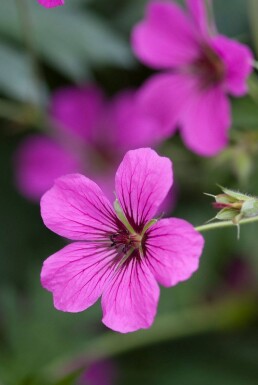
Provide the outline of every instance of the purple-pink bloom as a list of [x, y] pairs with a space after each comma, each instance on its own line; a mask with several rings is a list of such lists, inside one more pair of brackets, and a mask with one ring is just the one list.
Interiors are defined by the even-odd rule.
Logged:
[[204, 243], [203, 237], [185, 220], [175, 218], [153, 219], [158, 209], [171, 187], [173, 178], [171, 161], [167, 158], [158, 156], [156, 152], [148, 148], [144, 148], [127, 152], [116, 173], [115, 180], [116, 199], [114, 208], [95, 182], [79, 174], [68, 175], [57, 179], [53, 187], [41, 198], [41, 215], [46, 226], [59, 235], [75, 241], [49, 257], [44, 263], [41, 274], [42, 286], [53, 293], [54, 305], [59, 310], [71, 312], [83, 311], [94, 304], [102, 295], [103, 323], [111, 329], [124, 333], [150, 327], [156, 314], [159, 295], [159, 284], [169, 287], [187, 279], [197, 270]]
[[75, 152], [71, 152], [69, 148], [55, 140], [43, 135], [37, 134], [28, 137], [21, 143], [16, 152], [14, 157], [15, 179], [16, 186], [22, 194], [32, 201], [39, 201], [44, 192], [51, 188], [55, 179], [65, 174], [82, 171], [84, 171], [79, 158], [76, 156]]
[[63, 5], [64, 5], [64, 0], [37, 0], [38, 2], [38, 3], [47, 8], [51, 8], [56, 7]]
[[253, 56], [248, 47], [225, 36], [216, 33], [213, 22], [209, 23], [204, 0], [186, 0], [187, 8], [185, 12], [177, 3], [164, 1], [151, 1], [147, 8], [145, 18], [134, 29], [132, 35], [132, 44], [134, 51], [143, 63], [155, 69], [165, 70], [162, 74], [154, 75], [143, 87], [140, 101], [143, 109], [159, 122], [164, 134], [173, 134], [178, 126], [185, 145], [193, 151], [200, 155], [207, 156], [215, 155], [228, 144], [228, 130], [231, 124], [231, 114], [228, 94], [239, 97], [247, 93], [247, 79], [252, 70]]
[[99, 88], [91, 85], [86, 85], [82, 87], [66, 87], [59, 89], [54, 93], [49, 105], [49, 119], [53, 128], [49, 135], [35, 135], [27, 137], [21, 144], [16, 152], [14, 165], [16, 184], [23, 195], [37, 202], [45, 192], [53, 185], [55, 179], [63, 175], [76, 172], [85, 173], [98, 182], [109, 198], [113, 199], [113, 182], [115, 171], [122, 157], [127, 150], [145, 146], [152, 146], [158, 143], [162, 139], [157, 125], [140, 111], [136, 102], [137, 91], [128, 90], [120, 92], [112, 100], [107, 100]]
[[98, 361], [94, 361], [89, 364], [86, 370], [80, 378], [79, 381], [78, 385], [112, 385], [116, 382], [117, 374], [117, 369], [113, 361], [105, 359], [105, 360]]

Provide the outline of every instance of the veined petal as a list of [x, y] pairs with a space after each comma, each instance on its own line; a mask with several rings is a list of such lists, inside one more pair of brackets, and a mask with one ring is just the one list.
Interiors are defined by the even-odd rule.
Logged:
[[186, 280], [198, 269], [199, 263], [199, 259], [201, 255], [204, 243], [204, 240], [201, 234], [197, 232], [191, 224], [183, 220], [175, 218], [161, 219], [146, 232], [145, 252], [146, 262], [150, 270], [159, 283], [167, 287], [176, 285], [179, 282]]
[[254, 58], [252, 53], [248, 46], [245, 45], [221, 35], [220, 35], [213, 38], [211, 42], [213, 48], [217, 53], [221, 59], [224, 63], [226, 70], [225, 87], [227, 92], [228, 92], [235, 96], [241, 96], [248, 92], [247, 80], [249, 76], [253, 70], [253, 64]]
[[197, 39], [198, 33], [187, 14], [182, 10], [180, 6], [174, 3], [161, 1], [153, 1], [148, 5], [145, 20], [141, 22], [133, 29], [132, 38], [132, 46], [137, 56], [146, 64], [157, 69], [181, 66], [193, 61], [198, 56], [200, 47]]
[[97, 87], [88, 85], [80, 88], [71, 86], [58, 89], [53, 95], [49, 110], [50, 118], [61, 133], [84, 140], [87, 143], [93, 143], [98, 140], [101, 133], [98, 132], [99, 126], [104, 113], [104, 98], [101, 91]]
[[117, 231], [117, 219], [112, 206], [97, 184], [80, 174], [70, 174], [56, 180], [54, 186], [48, 191], [44, 195], [41, 200], [41, 213], [44, 223], [49, 229], [62, 236], [74, 240], [88, 240], [105, 238], [107, 234], [113, 231]]
[[64, 5], [64, 0], [38, 0], [38, 3], [47, 8], [50, 8], [59, 6]]
[[41, 197], [53, 184], [55, 179], [65, 174], [81, 171], [82, 167], [79, 160], [76, 155], [68, 151], [65, 147], [61, 146], [55, 141], [43, 135], [31, 135], [22, 142], [18, 148], [14, 158], [15, 175], [16, 183], [21, 193], [28, 198], [35, 201], [39, 201]]
[[158, 156], [156, 152], [148, 148], [144, 148], [136, 150], [128, 151], [126, 154], [117, 171], [115, 181], [117, 197], [127, 219], [136, 232], [140, 232], [148, 221], [153, 218], [158, 208], [165, 198], [172, 184], [173, 177], [171, 161], [167, 158]]
[[153, 322], [156, 313], [159, 296], [159, 288], [153, 276], [146, 265], [143, 261], [138, 261], [133, 257], [129, 262], [124, 264], [113, 276], [108, 285], [104, 290], [102, 297], [103, 323], [110, 328], [121, 333], [128, 333], [140, 329], [144, 329], [150, 327]]
[[[180, 121], [181, 133], [185, 145], [193, 151], [202, 156], [213, 156], [220, 152], [228, 144], [228, 130], [231, 124], [231, 118], [230, 103], [221, 86], [216, 86], [206, 89], [202, 89], [195, 80], [192, 81], [186, 77], [184, 81], [186, 85], [185, 90], [185, 103], [184, 107], [181, 111]], [[216, 113], [213, 111], [215, 107]]]
[[116, 254], [115, 250], [99, 243], [91, 243], [79, 242], [70, 244], [51, 256], [44, 262], [41, 274], [41, 280], [42, 286], [53, 293], [55, 307], [59, 310], [71, 312], [78, 312], [84, 310], [96, 302], [101, 295], [105, 284], [113, 273], [113, 260]]

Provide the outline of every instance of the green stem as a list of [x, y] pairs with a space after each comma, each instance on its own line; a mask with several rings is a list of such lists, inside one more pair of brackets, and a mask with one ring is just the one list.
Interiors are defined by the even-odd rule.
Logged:
[[39, 99], [34, 102], [43, 109], [46, 103], [46, 84], [44, 81], [37, 54], [34, 46], [33, 33], [33, 26], [31, 20], [27, 3], [27, 0], [16, 0], [17, 8], [19, 13], [22, 32], [24, 37], [24, 43], [28, 53], [32, 67], [34, 80], [38, 95], [37, 99]]
[[[195, 227], [196, 230], [200, 232], [203, 232], [219, 228], [229, 227], [236, 226], [232, 221], [223, 221], [219, 222], [211, 223], [200, 226]], [[258, 216], [254, 216], [256, 217], [247, 218], [240, 221], [239, 220], [239, 225], [251, 223], [256, 222], [258, 221]]]
[[75, 370], [86, 366], [89, 362], [111, 357], [161, 342], [164, 342], [186, 336], [207, 332], [223, 330], [234, 327], [241, 327], [256, 316], [256, 303], [254, 299], [250, 298], [231, 298], [211, 304], [205, 304], [201, 306], [190, 308], [169, 314], [157, 317], [154, 325], [149, 330], [143, 330], [130, 334], [121, 334], [112, 332], [108, 332], [101, 336], [94, 339], [83, 349], [79, 352], [72, 354], [68, 357], [64, 357], [47, 368], [44, 372], [46, 378], [54, 380], [58, 379], [65, 374], [67, 368], [72, 368]]

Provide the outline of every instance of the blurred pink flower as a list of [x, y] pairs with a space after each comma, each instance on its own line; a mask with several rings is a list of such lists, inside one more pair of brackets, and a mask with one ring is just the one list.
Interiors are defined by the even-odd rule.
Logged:
[[158, 156], [156, 152], [148, 148], [144, 148], [127, 152], [116, 173], [115, 182], [117, 200], [114, 209], [97, 184], [91, 180], [79, 174], [68, 175], [57, 180], [54, 185], [41, 199], [41, 215], [46, 226], [57, 234], [75, 241], [49, 257], [44, 263], [41, 274], [41, 282], [44, 288], [53, 293], [55, 307], [61, 311], [76, 312], [82, 311], [94, 304], [102, 295], [103, 323], [111, 329], [124, 333], [150, 327], [155, 317], [159, 296], [159, 287], [157, 282], [164, 286], [169, 287], [187, 279], [197, 270], [204, 242], [202, 236], [186, 221], [175, 218], [152, 220], [158, 208], [166, 196], [172, 184], [172, 164], [168, 158]]
[[71, 173], [77, 171], [84, 171], [79, 158], [77, 159], [76, 154], [69, 151], [67, 148], [56, 141], [46, 136], [38, 134], [30, 136], [23, 141], [18, 148], [15, 154], [14, 160], [15, 176], [16, 185], [21, 193], [29, 199], [31, 200], [38, 201], [45, 191], [47, 191], [53, 184], [54, 180], [64, 174]]
[[186, 0], [188, 9], [184, 11], [177, 3], [162, 1], [151, 1], [147, 8], [145, 19], [134, 28], [132, 35], [132, 46], [137, 56], [146, 64], [155, 69], [167, 70], [163, 73], [155, 75], [143, 86], [140, 101], [142, 108], [159, 122], [164, 135], [170, 136], [179, 127], [183, 141], [188, 148], [200, 155], [207, 156], [215, 155], [228, 144], [228, 130], [231, 124], [231, 115], [228, 94], [239, 97], [247, 93], [247, 79], [252, 70], [253, 55], [248, 47], [222, 35], [216, 34], [213, 22], [209, 23], [204, 0]]
[[38, 3], [47, 8], [50, 8], [59, 6], [64, 5], [64, 0], [37, 0], [38, 2]]
[[[122, 91], [110, 101], [106, 100], [100, 89], [94, 86], [85, 86], [81, 88], [73, 87], [61, 88], [54, 94], [50, 104], [49, 117], [53, 127], [52, 136], [40, 135], [34, 135], [24, 140], [19, 147], [15, 156], [15, 172], [16, 184], [23, 195], [36, 201], [51, 187], [57, 177], [74, 172], [86, 173], [98, 182], [110, 200], [114, 199], [113, 182], [115, 171], [122, 157], [127, 150], [156, 144], [161, 140], [159, 126], [155, 127], [151, 119], [138, 110], [136, 101], [137, 91]], [[167, 199], [167, 206], [173, 203], [173, 198], [171, 193]]]
[[100, 361], [95, 361], [89, 364], [86, 370], [80, 378], [78, 385], [114, 385], [117, 374], [116, 368], [113, 361], [109, 360], [102, 360]]

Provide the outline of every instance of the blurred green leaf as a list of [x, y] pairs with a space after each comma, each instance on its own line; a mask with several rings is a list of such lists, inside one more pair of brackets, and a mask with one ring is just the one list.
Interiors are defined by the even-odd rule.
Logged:
[[[28, 6], [29, 16], [31, 20], [32, 36], [34, 43], [35, 49], [44, 60], [64, 74], [77, 81], [88, 76], [89, 66], [96, 66], [110, 65], [127, 67], [132, 65], [133, 61], [128, 43], [116, 32], [112, 29], [106, 21], [94, 14], [80, 9], [61, 7], [54, 11], [45, 9], [29, 1]], [[23, 36], [14, 0], [0, 3], [0, 31], [21, 43]]]
[[38, 91], [35, 84], [33, 74], [31, 63], [27, 55], [17, 49], [11, 47], [0, 42], [0, 89], [7, 95], [14, 98], [22, 101], [35, 102], [38, 98]]
[[248, 0], [248, 12], [249, 20], [251, 28], [252, 35], [252, 39], [254, 43], [254, 46], [256, 54], [258, 54], [258, 26], [257, 22], [258, 6], [257, 0]]
[[232, 102], [233, 124], [235, 127], [239, 127], [247, 129], [250, 128], [254, 129], [258, 129], [258, 106], [250, 96], [246, 96], [246, 97], [235, 99]]
[[237, 0], [229, 1], [221, 0], [213, 1], [215, 12], [216, 23], [218, 27], [219, 32], [223, 33], [234, 38], [237, 38], [245, 41], [249, 40], [250, 33], [248, 19], [248, 9], [246, 0]]
[[[5, 331], [5, 342], [11, 351], [4, 352], [3, 346], [0, 346], [0, 356], [4, 357], [0, 360], [0, 379], [2, 374], [12, 384], [16, 385], [18, 381], [26, 381], [31, 385], [29, 381], [34, 385], [36, 379], [40, 378], [40, 374], [43, 369], [61, 356], [65, 356], [81, 346], [85, 347], [100, 330], [95, 326], [96, 319], [100, 319], [100, 310], [98, 306], [94, 306], [86, 312], [75, 314], [70, 314], [58, 311], [53, 306], [51, 294], [46, 292], [40, 285], [39, 280], [39, 272], [34, 272], [30, 288], [30, 295], [26, 295], [20, 296], [19, 292], [10, 288], [2, 288], [0, 296], [0, 308], [3, 313], [1, 317], [1, 321]], [[78, 375], [78, 372], [74, 372], [72, 376]], [[65, 378], [66, 381], [70, 380], [70, 377]], [[63, 376], [59, 373], [59, 378]]]
[[59, 380], [59, 381], [52, 384], [50, 385], [73, 385], [75, 384], [75, 380], [79, 377], [82, 371], [80, 370], [76, 370], [75, 372], [71, 373], [63, 378], [64, 379]]
[[119, 360], [122, 375], [121, 384], [126, 385], [146, 383], [150, 385], [172, 385], [170, 384], [182, 385], [257, 385], [258, 371], [257, 365], [258, 343], [257, 331], [252, 330], [248, 333], [235, 333], [200, 336], [176, 341], [157, 346], [127, 354]]

